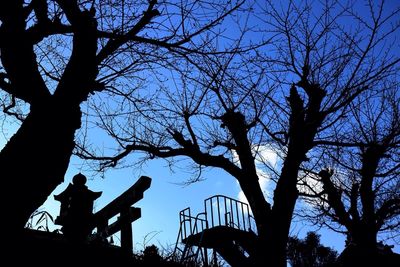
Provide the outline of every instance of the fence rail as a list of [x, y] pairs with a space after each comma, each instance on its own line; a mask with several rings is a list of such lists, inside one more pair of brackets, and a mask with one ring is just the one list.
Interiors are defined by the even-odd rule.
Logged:
[[204, 200], [204, 211], [194, 216], [191, 213], [191, 209], [188, 207], [180, 211], [179, 215], [180, 217], [180, 226], [175, 249], [178, 249], [178, 244], [189, 237], [189, 236], [198, 234], [205, 230], [219, 226], [225, 226], [248, 232], [256, 232], [254, 225], [254, 219], [251, 214], [251, 211], [247, 203], [222, 195], [215, 195]]
[[251, 218], [250, 209], [248, 204], [226, 196], [220, 195], [216, 195], [208, 198], [204, 201], [204, 205], [206, 217], [207, 222], [209, 222], [211, 228], [218, 226], [227, 226], [241, 230], [246, 231], [253, 231], [251, 222]]

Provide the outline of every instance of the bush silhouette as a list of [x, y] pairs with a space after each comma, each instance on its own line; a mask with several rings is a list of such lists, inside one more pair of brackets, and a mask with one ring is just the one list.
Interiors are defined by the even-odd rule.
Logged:
[[300, 239], [296, 237], [291, 237], [288, 243], [287, 252], [287, 257], [292, 267], [331, 267], [336, 266], [335, 264], [338, 254], [336, 251], [328, 247], [323, 246], [320, 242], [320, 236], [314, 232], [308, 232], [304, 239]]

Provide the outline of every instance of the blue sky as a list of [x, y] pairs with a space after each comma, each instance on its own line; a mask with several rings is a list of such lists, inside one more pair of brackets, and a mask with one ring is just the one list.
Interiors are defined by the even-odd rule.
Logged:
[[[144, 198], [133, 206], [142, 208], [142, 218], [133, 223], [134, 249], [139, 252], [146, 245], [154, 244], [158, 246], [172, 249], [174, 247], [179, 229], [179, 211], [190, 206], [193, 215], [203, 211], [203, 200], [217, 194], [225, 195], [236, 199], [240, 198], [240, 189], [235, 180], [219, 169], [206, 170], [204, 174], [206, 180], [186, 186], [179, 184], [190, 176], [184, 171], [177, 171], [172, 174], [163, 160], [152, 160], [142, 170], [124, 169], [107, 171], [104, 178], [97, 176], [88, 176], [87, 186], [94, 191], [103, 191], [102, 195], [95, 203], [95, 212], [100, 209], [131, 186], [142, 174], [152, 178], [151, 187], [144, 193]], [[75, 174], [81, 171], [82, 164], [79, 159], [73, 157], [65, 178], [65, 182], [56, 189], [41, 208], [51, 213], [54, 217], [58, 215], [60, 203], [54, 200], [53, 195], [57, 194], [66, 188]], [[326, 229], [321, 229], [317, 231], [321, 236], [321, 241], [325, 246], [329, 246], [340, 252], [344, 247], [345, 236]], [[305, 222], [294, 220], [290, 234], [304, 237], [307, 231], [315, 230]], [[400, 248], [398, 244], [394, 249], [399, 254]], [[393, 245], [393, 241], [387, 243]]]
[[[165, 247], [171, 247], [175, 244], [179, 228], [179, 211], [190, 206], [193, 215], [203, 211], [203, 200], [216, 194], [220, 194], [239, 199], [240, 189], [235, 180], [224, 172], [217, 169], [207, 170], [204, 175], [206, 180], [186, 186], [179, 184], [190, 176], [182, 170], [172, 173], [162, 160], [154, 160], [141, 170], [124, 169], [120, 170], [111, 170], [105, 173], [105, 178], [87, 176], [90, 180], [86, 183], [91, 190], [103, 192], [102, 196], [95, 202], [95, 211], [100, 209], [131, 186], [141, 175], [146, 175], [152, 178], [152, 186], [145, 192], [144, 198], [134, 206], [142, 208], [142, 218], [133, 223], [134, 242], [136, 250], [142, 250], [144, 245], [154, 244]], [[53, 195], [58, 193], [65, 189], [72, 178], [80, 169], [79, 159], [73, 158], [65, 178], [65, 182], [58, 187], [48, 199], [42, 208], [50, 212], [53, 216], [57, 216], [59, 209], [59, 203], [53, 199]], [[319, 231], [321, 235], [321, 240], [324, 245], [333, 247], [340, 252], [344, 248], [344, 238], [340, 235], [327, 230]], [[311, 228], [302, 222], [293, 223], [291, 233], [302, 236]]]
[[[134, 206], [142, 208], [142, 217], [133, 224], [135, 250], [142, 250], [144, 245], [154, 244], [166, 247], [174, 245], [176, 240], [179, 228], [179, 211], [189, 206], [193, 209], [191, 213], [195, 214], [202, 211], [204, 199], [216, 194], [221, 194], [236, 198], [240, 198], [240, 189], [235, 180], [224, 172], [216, 169], [206, 170], [203, 176], [207, 180], [186, 186], [178, 185], [190, 177], [189, 173], [184, 170], [176, 169], [175, 173], [171, 172], [165, 162], [161, 160], [152, 160], [140, 169], [124, 169], [110, 170], [105, 173], [104, 178], [85, 171], [85, 167], [79, 159], [73, 157], [69, 168], [65, 176], [65, 182], [54, 191], [42, 207], [56, 217], [59, 210], [59, 203], [54, 200], [53, 195], [59, 193], [66, 188], [68, 184], [76, 173], [81, 172], [89, 177], [87, 185], [92, 191], [103, 191], [102, 196], [95, 202], [95, 211], [99, 210], [129, 187], [143, 174], [153, 179], [151, 187], [144, 193], [144, 198]], [[344, 246], [344, 236], [324, 229], [319, 231], [322, 243], [327, 246], [331, 246], [340, 252]], [[308, 230], [314, 230], [303, 222], [293, 222], [291, 233], [303, 237]], [[4, 146], [6, 141], [17, 127], [14, 123], [2, 128], [9, 130], [4, 136], [0, 136], [0, 148]], [[389, 0], [388, 5], [398, 6], [395, 0]], [[394, 250], [400, 254], [400, 246], [396, 246]], [[390, 240], [387, 244], [394, 244]]]
[[[217, 194], [225, 195], [236, 199], [240, 199], [240, 189], [235, 180], [224, 172], [217, 169], [206, 170], [204, 174], [205, 180], [186, 186], [179, 184], [190, 176], [187, 172], [177, 170], [173, 174], [163, 160], [154, 160], [147, 163], [141, 170], [131, 169], [117, 169], [107, 171], [103, 178], [86, 173], [82, 168], [84, 167], [80, 159], [72, 156], [69, 168], [65, 176], [65, 181], [57, 187], [40, 209], [48, 211], [55, 219], [59, 212], [59, 202], [54, 200], [54, 194], [58, 194], [66, 188], [76, 173], [81, 172], [88, 177], [87, 186], [94, 191], [103, 191], [102, 196], [96, 200], [94, 210], [99, 210], [130, 187], [142, 174], [152, 178], [152, 186], [145, 192], [144, 198], [133, 206], [142, 208], [142, 218], [133, 223], [134, 250], [139, 251], [146, 245], [156, 244], [161, 247], [173, 249], [179, 230], [179, 211], [190, 206], [193, 215], [203, 211], [203, 200]], [[345, 236], [333, 232], [327, 229], [317, 231], [321, 236], [321, 241], [325, 246], [329, 246], [340, 252], [344, 247]], [[295, 220], [292, 224], [291, 234], [304, 237], [307, 231], [315, 230], [304, 222]], [[3, 135], [0, 139], [0, 148], [4, 146], [6, 139]], [[398, 254], [400, 251], [400, 245], [393, 248]], [[11, 127], [7, 136], [9, 137], [15, 127]], [[57, 229], [61, 226], [51, 225], [50, 229]], [[118, 242], [117, 237], [113, 238]], [[387, 244], [394, 244], [392, 241]]]

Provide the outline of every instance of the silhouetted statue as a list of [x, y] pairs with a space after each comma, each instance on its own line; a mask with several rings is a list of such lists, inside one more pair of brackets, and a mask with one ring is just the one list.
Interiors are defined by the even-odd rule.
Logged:
[[56, 200], [61, 202], [60, 215], [56, 218], [55, 223], [62, 226], [62, 232], [68, 239], [81, 242], [85, 241], [90, 234], [93, 227], [93, 203], [103, 192], [94, 192], [88, 189], [86, 185], [85, 186], [87, 179], [83, 174], [79, 173], [73, 177], [73, 183], [68, 185], [68, 186], [61, 194], [53, 196]]

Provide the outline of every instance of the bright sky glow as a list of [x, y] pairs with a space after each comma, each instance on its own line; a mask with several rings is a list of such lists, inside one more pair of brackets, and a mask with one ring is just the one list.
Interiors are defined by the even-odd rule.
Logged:
[[[269, 174], [262, 169], [267, 165], [270, 167], [275, 169], [278, 168], [278, 160], [279, 156], [274, 150], [269, 147], [265, 146], [257, 146], [252, 149], [257, 152], [256, 155], [256, 162], [257, 172], [259, 179], [259, 183], [261, 188], [263, 192], [266, 197], [266, 199], [270, 201], [272, 198], [272, 191], [274, 187], [273, 182], [269, 176]], [[239, 192], [237, 196], [238, 200], [243, 202], [248, 203], [243, 191], [240, 188], [238, 181], [237, 183]], [[237, 155], [234, 154], [235, 158], [237, 162]]]

